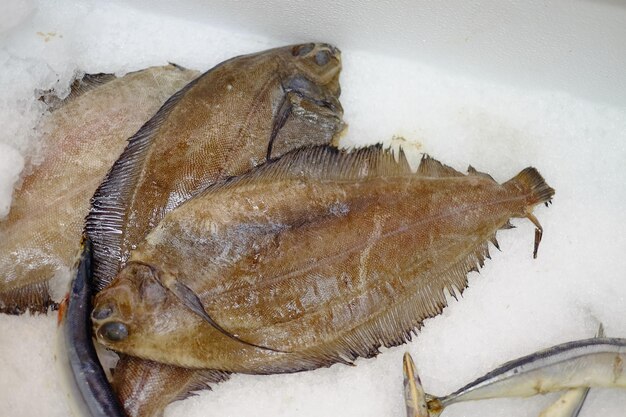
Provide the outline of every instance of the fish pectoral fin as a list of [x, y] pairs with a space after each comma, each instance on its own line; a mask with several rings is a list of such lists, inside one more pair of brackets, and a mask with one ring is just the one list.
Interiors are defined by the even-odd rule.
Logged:
[[205, 310], [199, 298], [194, 291], [181, 282], [175, 280], [167, 286], [185, 306], [205, 320], [213, 327], [221, 333], [230, 338], [237, 341], [250, 346], [261, 349], [281, 353], [288, 353], [283, 351], [277, 350], [267, 347], [258, 345], [245, 341], [238, 336], [228, 331], [219, 325]]
[[283, 97], [282, 101], [274, 118], [267, 149], [266, 160], [269, 161], [272, 159], [272, 151], [275, 140], [280, 130], [285, 124], [288, 118], [291, 113], [292, 105], [287, 93]]

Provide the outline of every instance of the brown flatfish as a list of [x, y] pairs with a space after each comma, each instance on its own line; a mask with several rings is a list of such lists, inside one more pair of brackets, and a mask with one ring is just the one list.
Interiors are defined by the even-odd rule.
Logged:
[[[87, 220], [87, 230], [94, 242], [96, 286], [101, 289], [111, 280], [123, 265], [129, 253], [167, 213], [214, 182], [246, 172], [257, 165], [303, 145], [327, 144], [336, 139], [344, 127], [342, 120], [343, 110], [338, 100], [341, 59], [339, 49], [321, 42], [284, 47], [235, 58], [216, 66], [169, 100], [158, 113], [137, 132], [94, 197], [93, 209]], [[129, 416], [160, 416], [166, 404], [189, 395], [191, 391], [215, 382], [214, 373], [200, 372], [173, 367], [128, 356], [122, 358], [115, 371], [113, 386]], [[226, 374], [221, 373], [219, 380], [225, 379]]]
[[510, 227], [509, 218], [529, 218], [540, 228], [532, 212], [535, 205], [548, 202], [555, 193], [534, 168], [527, 168], [503, 185], [471, 168], [466, 176], [426, 156], [414, 174], [400, 152], [397, 163], [392, 153], [379, 147], [370, 147], [348, 153], [328, 147], [313, 147], [293, 152], [250, 173], [212, 187], [168, 214], [137, 248], [111, 286], [96, 297], [93, 314], [96, 340], [115, 350], [156, 361], [190, 367], [259, 374], [301, 371], [376, 355], [381, 345], [388, 347], [404, 343], [426, 318], [438, 314], [446, 304], [445, 291], [459, 293], [467, 286], [467, 273], [481, 267], [498, 230]]
[[198, 72], [170, 65], [134, 72], [120, 78], [107, 74], [87, 75], [74, 83], [70, 94], [65, 100], [57, 100], [48, 92], [45, 101], [54, 101], [53, 111], [44, 117], [42, 124], [42, 152], [38, 156], [39, 164], [31, 164], [30, 170], [14, 193], [12, 206], [8, 217], [0, 223], [0, 313], [20, 313], [29, 308], [33, 311], [46, 311], [49, 305], [58, 302], [65, 295], [70, 270], [78, 253], [84, 220], [89, 210], [89, 200], [113, 163], [123, 150], [129, 137], [173, 94], [197, 76]]
[[341, 119], [343, 111], [337, 98], [340, 92], [338, 79], [341, 67], [340, 52], [328, 44], [306, 44], [279, 48], [231, 59], [206, 72], [169, 99], [154, 117], [147, 122], [130, 140], [126, 148], [94, 195], [91, 212], [87, 218], [86, 230], [93, 243], [94, 255], [94, 276], [97, 290], [104, 288], [124, 264], [130, 252], [168, 212], [218, 180], [241, 174], [264, 162], [298, 146], [329, 143], [343, 127]]

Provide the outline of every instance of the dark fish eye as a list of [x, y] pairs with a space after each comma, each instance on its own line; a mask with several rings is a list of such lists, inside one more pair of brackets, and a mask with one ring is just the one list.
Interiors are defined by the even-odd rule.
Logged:
[[331, 55], [329, 51], [327, 50], [322, 50], [318, 52], [317, 52], [315, 56], [315, 61], [317, 65], [322, 66], [326, 65], [330, 61]]
[[313, 50], [315, 46], [315, 44], [311, 43], [307, 43], [309, 44], [304, 44], [295, 46], [292, 50], [293, 57], [294, 56], [303, 56], [307, 54]]
[[111, 341], [115, 342], [125, 340], [128, 336], [128, 330], [126, 325], [122, 323], [118, 322], [108, 322], [103, 325], [100, 329], [101, 336]]
[[100, 307], [93, 310], [92, 313], [92, 319], [97, 320], [102, 320], [107, 318], [112, 314], [113, 310], [112, 306], [110, 304], [106, 304], [106, 305]]

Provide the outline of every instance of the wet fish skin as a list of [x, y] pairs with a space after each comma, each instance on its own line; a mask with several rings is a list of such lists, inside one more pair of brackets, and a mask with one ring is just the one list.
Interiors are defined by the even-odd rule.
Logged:
[[53, 112], [45, 116], [41, 128], [42, 153], [36, 157], [42, 162], [31, 167], [20, 186], [15, 190], [11, 210], [7, 218], [0, 222], [0, 312], [16, 314], [27, 310], [45, 312], [49, 306], [59, 302], [67, 291], [70, 271], [78, 255], [84, 219], [89, 210], [89, 200], [112, 164], [125, 147], [127, 138], [140, 128], [146, 119], [153, 115], [168, 97], [197, 76], [198, 72], [171, 66], [156, 67], [132, 73], [117, 79], [113, 76], [87, 76], [77, 84], [70, 97], [56, 104]]
[[[91, 211], [86, 222], [87, 233], [94, 242], [94, 274], [98, 291], [106, 286], [125, 263], [130, 253], [168, 212], [218, 180], [242, 174], [271, 158], [277, 158], [284, 152], [299, 146], [330, 143], [344, 127], [342, 120], [343, 110], [338, 100], [341, 63], [340, 51], [333, 46], [321, 43], [283, 47], [234, 58], [220, 64], [199, 77], [167, 101], [158, 113], [129, 140], [129, 144], [94, 195]], [[321, 61], [315, 58], [320, 54], [328, 58]]]
[[593, 338], [562, 344], [509, 362], [501, 366], [453, 393], [443, 397], [430, 397], [428, 402], [432, 415], [438, 415], [446, 406], [463, 401], [505, 397], [523, 397], [583, 387], [626, 388], [626, 376], [623, 365], [626, 358], [626, 339], [612, 338]]
[[[379, 347], [402, 344], [424, 319], [438, 314], [445, 305], [445, 291], [459, 292], [467, 285], [467, 273], [483, 264], [489, 241], [495, 241], [495, 231], [508, 226], [510, 217], [527, 217], [535, 205], [549, 200], [554, 192], [532, 167], [502, 185], [487, 177], [473, 173], [466, 176], [429, 158], [424, 158], [416, 174], [411, 172], [402, 154], [399, 161], [377, 146], [346, 153], [331, 148], [321, 147], [296, 151], [247, 175], [210, 189], [171, 212], [132, 254], [129, 264], [122, 270], [111, 287], [97, 294], [94, 311], [109, 307], [113, 312], [106, 320], [94, 320], [94, 332], [99, 342], [113, 349], [147, 359], [189, 367], [259, 374], [301, 371], [376, 355]], [[223, 335], [192, 309], [178, 289], [183, 285], [196, 296], [209, 316], [241, 340], [272, 349], [256, 348]], [[105, 332], [110, 322], [126, 326], [129, 337], [114, 341]]]
[[[341, 66], [340, 50], [331, 45], [320, 42], [279, 48], [232, 59], [215, 67], [173, 98], [131, 139], [131, 143], [96, 194], [94, 205], [95, 209], [87, 220], [87, 230], [96, 242], [96, 288], [102, 288], [111, 280], [129, 252], [167, 212], [209, 184], [247, 171], [257, 165], [300, 146], [334, 142], [343, 128], [339, 81]], [[132, 357], [122, 357], [114, 374], [113, 385], [130, 417], [160, 416], [169, 402], [185, 397], [193, 389], [200, 389], [215, 381], [216, 371], [196, 371], [148, 362]], [[135, 177], [123, 168], [129, 166], [145, 170], [145, 177]], [[114, 223], [109, 222], [112, 213], [119, 216]], [[144, 147], [138, 156], [135, 150]]]

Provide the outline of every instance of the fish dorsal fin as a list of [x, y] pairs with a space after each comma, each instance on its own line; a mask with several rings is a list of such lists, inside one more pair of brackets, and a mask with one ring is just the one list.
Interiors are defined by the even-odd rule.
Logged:
[[145, 160], [155, 135], [174, 107], [197, 82], [202, 77], [198, 77], [168, 99], [154, 116], [140, 128], [138, 132], [129, 139], [128, 144], [122, 154], [114, 164], [92, 198], [91, 209], [86, 219], [85, 231], [94, 243], [94, 282], [98, 291], [105, 287], [118, 271], [121, 256], [120, 249], [123, 236], [121, 232], [126, 221], [125, 207], [133, 196], [134, 189], [142, 174]]
[[277, 160], [271, 161], [244, 175], [231, 178], [209, 187], [200, 194], [204, 195], [228, 188], [243, 185], [250, 183], [267, 182], [287, 179], [308, 178], [320, 180], [339, 181], [347, 181], [380, 177], [401, 177], [415, 175], [411, 170], [404, 153], [400, 151], [397, 155], [397, 160], [394, 152], [390, 149], [384, 149], [381, 144], [350, 150], [343, 150], [327, 145], [305, 147], [297, 149], [286, 154]]
[[48, 110], [52, 112], [60, 108], [84, 94], [97, 88], [117, 78], [114, 74], [101, 73], [97, 74], [83, 74], [81, 78], [80, 74], [71, 84], [69, 94], [64, 98], [59, 98], [55, 89], [48, 90], [41, 92], [39, 99], [48, 105]]
[[478, 176], [489, 179], [495, 183], [496, 182], [492, 176], [486, 173], [476, 170], [473, 166], [469, 165], [467, 170], [469, 175], [472, 176]]
[[450, 177], [461, 177], [466, 176], [458, 171], [432, 158], [425, 153], [422, 158], [419, 166], [417, 170], [417, 173], [422, 176], [427, 177], [441, 178]]
[[341, 150], [331, 146], [318, 146], [301, 148], [287, 154], [274, 163], [269, 163], [261, 169], [252, 173], [249, 177], [262, 178], [268, 176], [272, 179], [291, 177], [306, 177], [324, 180], [352, 180], [379, 177], [392, 177], [412, 175], [409, 165], [403, 152], [399, 153], [397, 162], [392, 150], [383, 148], [381, 144], [350, 150]]
[[100, 73], [96, 74], [85, 74], [82, 79], [78, 79], [73, 82], [71, 88], [70, 95], [65, 99], [72, 99], [80, 96], [85, 93], [103, 85], [117, 78], [114, 74]]

